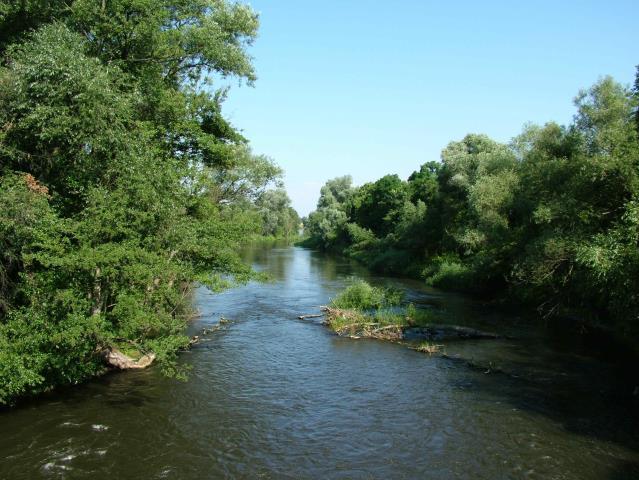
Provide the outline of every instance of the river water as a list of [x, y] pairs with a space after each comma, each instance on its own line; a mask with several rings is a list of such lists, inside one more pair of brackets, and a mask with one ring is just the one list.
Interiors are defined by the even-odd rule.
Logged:
[[[352, 262], [293, 247], [253, 249], [246, 254], [256, 269], [268, 272], [274, 281], [264, 284], [253, 283], [215, 295], [201, 288], [195, 298], [201, 314], [192, 326], [193, 333], [216, 324], [222, 316], [231, 320], [180, 359], [192, 368], [187, 382], [163, 378], [156, 369], [109, 375], [85, 385], [60, 391], [0, 413], [0, 479], [44, 478], [179, 479], [251, 478], [262, 479], [595, 479], [639, 479], [639, 407], [626, 376], [574, 334], [562, 335], [512, 314], [493, 312], [463, 297], [427, 289], [418, 282], [386, 279], [374, 276]], [[458, 323], [495, 331], [507, 337], [502, 340], [467, 340], [445, 344], [446, 357], [424, 355], [400, 345], [371, 340], [350, 340], [333, 335], [317, 321], [296, 319], [299, 314], [316, 312], [316, 306], [325, 304], [355, 275], [383, 285], [390, 283], [406, 290], [410, 301], [424, 308], [434, 308]]]

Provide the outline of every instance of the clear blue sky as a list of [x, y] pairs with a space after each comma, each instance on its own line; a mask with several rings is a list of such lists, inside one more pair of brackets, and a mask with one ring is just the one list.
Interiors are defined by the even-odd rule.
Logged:
[[572, 97], [604, 75], [611, 75], [621, 83], [631, 84], [639, 57], [639, 1], [461, 1], [285, 0], [254, 0], [250, 3], [261, 15], [260, 35], [251, 51], [259, 77], [254, 88], [234, 85], [225, 107], [227, 116], [250, 140], [256, 153], [266, 153], [284, 168], [286, 186], [295, 207], [302, 216], [314, 208], [322, 183], [336, 176], [351, 174], [357, 185], [394, 172], [405, 178], [424, 161], [439, 159], [439, 154], [449, 141], [462, 138], [466, 133], [485, 133], [498, 141], [507, 141], [520, 132], [525, 122], [542, 123], [552, 120], [567, 124], [574, 113]]

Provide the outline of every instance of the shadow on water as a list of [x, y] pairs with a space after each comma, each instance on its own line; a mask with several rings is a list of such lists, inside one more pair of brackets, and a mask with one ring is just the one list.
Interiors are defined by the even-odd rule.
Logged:
[[158, 379], [162, 379], [157, 371], [149, 369], [144, 371], [132, 371], [124, 373], [116, 372], [109, 372], [92, 380], [86, 384], [61, 386], [52, 391], [43, 393], [36, 397], [24, 398], [14, 406], [8, 407], [0, 407], [0, 420], [3, 415], [9, 416], [21, 411], [26, 411], [54, 405], [73, 405], [84, 400], [89, 396], [110, 407], [126, 409], [135, 408], [141, 408], [154, 401], [154, 397], [149, 392], [153, 391]]
[[467, 386], [476, 392], [506, 401], [516, 409], [547, 417], [567, 431], [573, 433], [615, 443], [631, 450], [639, 452], [639, 439], [636, 432], [639, 432], [639, 401], [632, 397], [625, 382], [612, 376], [614, 372], [594, 366], [584, 368], [577, 371], [570, 371], [570, 365], [561, 361], [554, 363], [564, 371], [545, 372], [541, 371], [531, 372], [529, 363], [510, 361], [505, 369], [497, 362], [485, 362], [477, 363], [461, 358], [452, 357], [451, 361], [463, 367], [469, 368], [477, 374]]
[[528, 323], [508, 332], [515, 335], [514, 340], [499, 340], [495, 346], [481, 344], [469, 354], [478, 361], [467, 363], [483, 373], [475, 386], [491, 395], [504, 398], [515, 407], [549, 417], [570, 432], [616, 443], [634, 451], [639, 451], [639, 398], [633, 394], [638, 381], [636, 368], [637, 358], [620, 348], [617, 352], [608, 347], [607, 340], [595, 335], [584, 335], [562, 325]]
[[[474, 315], [462, 309], [456, 312], [466, 320], [461, 323], [484, 327], [512, 337], [493, 341], [452, 342], [446, 346], [447, 352], [445, 358], [452, 364], [473, 373], [457, 386], [479, 398], [507, 404], [515, 411], [549, 422], [566, 434], [578, 437], [593, 450], [593, 456], [609, 457], [601, 463], [609, 463], [608, 474], [598, 474], [593, 478], [639, 479], [639, 397], [633, 394], [637, 381], [637, 358], [622, 349], [616, 351], [595, 335], [584, 335], [562, 325], [549, 325], [529, 318], [512, 321], [506, 316], [496, 320], [502, 314], [484, 310]], [[613, 444], [628, 453], [619, 454]], [[635, 460], [619, 458], [627, 455]], [[441, 311], [447, 312], [446, 304]]]
[[639, 478], [639, 462], [621, 461], [615, 469], [608, 478], [611, 480], [634, 480]]

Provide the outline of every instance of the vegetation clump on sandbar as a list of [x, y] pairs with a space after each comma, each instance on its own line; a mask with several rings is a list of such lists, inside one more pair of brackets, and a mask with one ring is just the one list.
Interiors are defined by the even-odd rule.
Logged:
[[412, 348], [421, 352], [431, 354], [438, 353], [443, 346], [435, 342], [444, 340], [459, 339], [489, 339], [500, 338], [496, 334], [480, 331], [467, 327], [438, 323], [438, 315], [433, 311], [415, 308], [414, 304], [402, 305], [403, 293], [397, 289], [375, 287], [362, 280], [357, 280], [331, 301], [330, 305], [322, 307], [325, 314], [325, 324], [338, 335], [355, 339], [368, 338], [398, 342], [409, 342]]

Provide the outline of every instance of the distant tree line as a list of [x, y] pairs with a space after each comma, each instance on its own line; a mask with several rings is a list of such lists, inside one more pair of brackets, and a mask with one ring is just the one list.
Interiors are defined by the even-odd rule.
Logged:
[[355, 188], [348, 176], [326, 182], [316, 208], [305, 221], [306, 245], [341, 252], [358, 259], [379, 272], [423, 277], [429, 285], [487, 295], [505, 294], [537, 305], [544, 315], [573, 312], [606, 322], [622, 333], [635, 334], [639, 327], [639, 75], [634, 90], [624, 87], [607, 76], [575, 97], [577, 112], [570, 126], [549, 123], [543, 126], [530, 125], [508, 144], [497, 143], [484, 135], [468, 135], [460, 141], [451, 142], [441, 153], [441, 162], [427, 162], [404, 182], [396, 175], [389, 175]]

